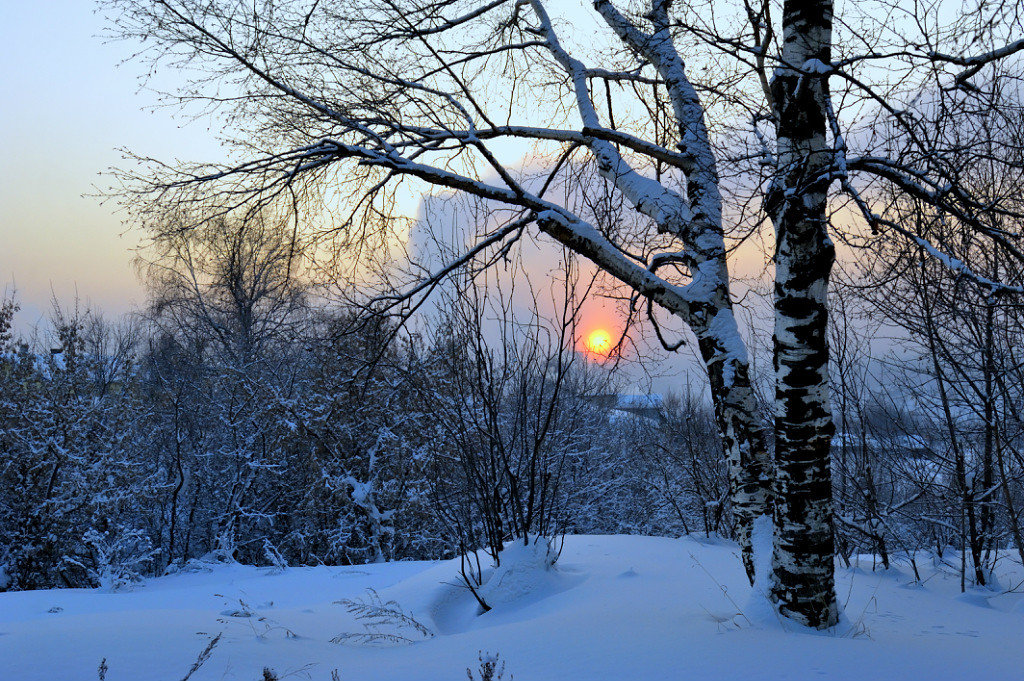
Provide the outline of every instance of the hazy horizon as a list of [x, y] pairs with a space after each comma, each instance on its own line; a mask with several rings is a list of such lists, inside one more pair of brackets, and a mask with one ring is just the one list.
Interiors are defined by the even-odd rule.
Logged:
[[141, 110], [158, 102], [154, 93], [139, 91], [139, 64], [118, 65], [129, 53], [129, 45], [105, 43], [99, 36], [105, 24], [92, 3], [79, 0], [54, 0], [46, 3], [4, 3], [0, 12], [0, 76], [4, 105], [0, 110], [0, 123], [5, 132], [0, 143], [0, 205], [6, 207], [0, 220], [0, 289], [15, 289], [22, 308], [17, 321], [20, 329], [30, 328], [48, 314], [51, 296], [69, 304], [75, 297], [110, 315], [120, 315], [142, 302], [144, 295], [132, 265], [132, 249], [140, 243], [142, 232], [125, 224], [114, 200], [103, 201], [95, 195], [110, 185], [111, 179], [100, 174], [120, 161], [119, 147], [164, 158], [204, 157], [217, 148], [212, 133], [201, 124], [182, 126], [165, 111], [154, 112]]

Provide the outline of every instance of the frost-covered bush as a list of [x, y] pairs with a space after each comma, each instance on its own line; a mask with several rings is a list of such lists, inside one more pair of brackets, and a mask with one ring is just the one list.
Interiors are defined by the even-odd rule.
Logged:
[[[83, 543], [88, 547], [91, 560], [86, 564], [74, 562], [80, 567], [86, 570], [91, 580], [102, 590], [111, 592], [120, 590], [142, 581], [144, 575], [148, 573], [155, 557], [160, 551], [153, 548], [149, 536], [141, 530], [120, 528], [115, 532], [109, 531], [101, 533], [94, 529], [90, 529], [83, 538]], [[74, 560], [66, 557], [65, 562]]]
[[131, 387], [134, 376], [132, 362], [133, 335], [130, 328], [110, 326], [88, 312], [56, 310], [51, 352], [39, 353], [27, 343], [7, 344], [0, 358], [0, 550], [6, 576], [4, 588], [17, 589], [90, 585], [91, 548], [83, 539], [91, 529], [106, 533], [112, 518], [138, 522], [147, 487], [147, 469], [133, 438], [141, 405]]

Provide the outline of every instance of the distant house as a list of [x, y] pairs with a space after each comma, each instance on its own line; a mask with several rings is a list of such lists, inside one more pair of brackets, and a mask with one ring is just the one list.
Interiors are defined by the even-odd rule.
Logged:
[[663, 397], [658, 394], [634, 395], [612, 394], [593, 395], [590, 400], [595, 406], [608, 411], [613, 419], [620, 417], [631, 416], [637, 417], [657, 423], [663, 423], [666, 419]]
[[832, 446], [835, 451], [845, 450], [849, 452], [858, 452], [864, 447], [878, 455], [883, 454], [905, 458], [917, 458], [930, 459], [936, 456], [934, 446], [930, 445], [922, 436], [911, 434], [892, 434], [880, 437], [858, 433], [837, 432], [832, 438]]

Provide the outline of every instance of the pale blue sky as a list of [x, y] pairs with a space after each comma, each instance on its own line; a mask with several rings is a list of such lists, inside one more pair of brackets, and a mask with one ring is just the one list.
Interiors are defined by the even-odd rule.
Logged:
[[64, 302], [74, 297], [76, 287], [81, 298], [114, 315], [143, 300], [131, 263], [130, 249], [138, 242], [138, 232], [128, 232], [115, 208], [87, 195], [110, 182], [97, 174], [120, 161], [118, 146], [165, 158], [209, 157], [215, 150], [212, 135], [203, 126], [192, 124], [181, 130], [165, 109], [154, 113], [141, 109], [157, 101], [151, 93], [138, 94], [138, 64], [118, 65], [129, 49], [125, 44], [106, 44], [98, 37], [104, 24], [91, 0], [0, 0], [0, 215], [0, 287], [16, 285], [23, 307], [21, 326], [31, 325], [47, 312], [52, 289]]

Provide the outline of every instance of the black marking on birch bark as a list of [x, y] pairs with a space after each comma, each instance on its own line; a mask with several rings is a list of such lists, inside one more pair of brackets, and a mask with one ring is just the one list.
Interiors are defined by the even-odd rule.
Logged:
[[827, 235], [826, 188], [818, 179], [829, 160], [826, 138], [827, 77], [817, 68], [803, 70], [812, 59], [829, 65], [832, 10], [829, 0], [786, 0], [784, 7], [784, 34], [783, 61], [771, 83], [776, 109], [779, 165], [765, 206], [776, 227], [776, 264], [774, 365], [776, 373], [776, 407], [775, 535], [770, 592], [781, 613], [815, 629], [834, 625], [838, 619], [834, 580], [830, 447], [833, 430], [829, 400], [827, 322], [827, 286], [835, 254]]

